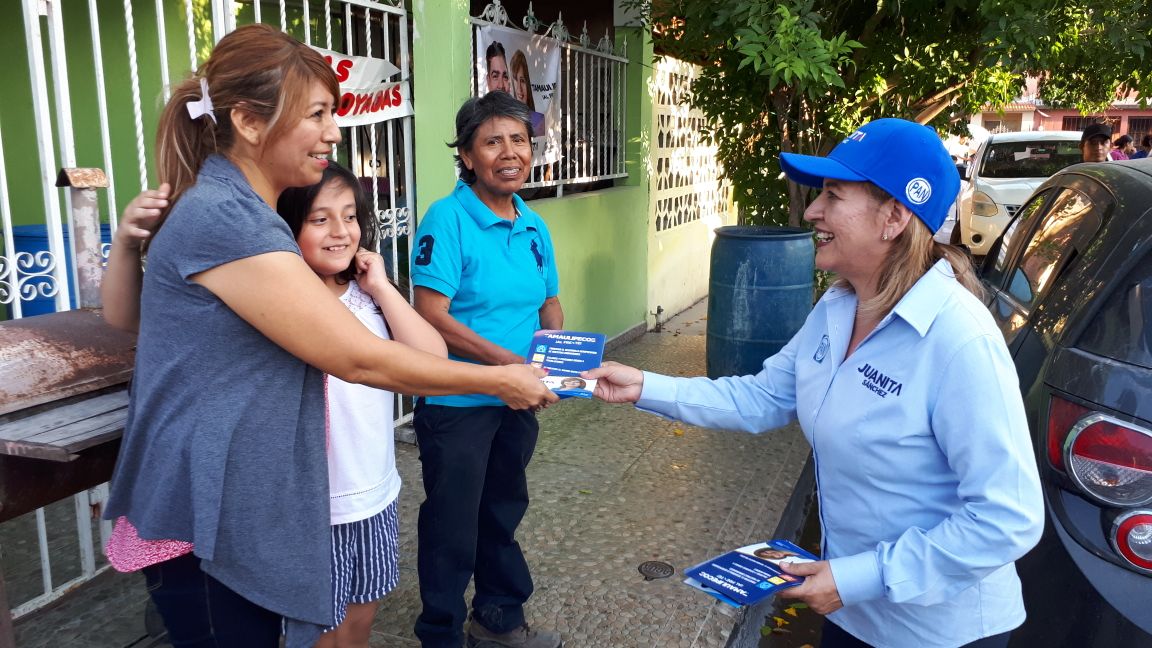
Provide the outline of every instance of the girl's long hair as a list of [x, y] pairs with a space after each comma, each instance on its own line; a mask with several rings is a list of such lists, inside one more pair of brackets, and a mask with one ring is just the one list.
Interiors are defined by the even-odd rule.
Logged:
[[[227, 154], [236, 143], [231, 114], [236, 109], [248, 111], [266, 122], [265, 142], [274, 141], [295, 125], [297, 114], [303, 112], [312, 82], [320, 81], [336, 100], [339, 96], [339, 86], [334, 72], [319, 53], [288, 35], [268, 25], [252, 24], [240, 27], [220, 40], [209, 57], [195, 73], [175, 86], [160, 118], [157, 133], [156, 148], [159, 183], [170, 182], [169, 208], [162, 213], [155, 229], [160, 229], [171, 208], [186, 190], [194, 184], [205, 159], [213, 153]], [[187, 105], [202, 99], [201, 78], [206, 80], [214, 117], [207, 115], [192, 120]]]

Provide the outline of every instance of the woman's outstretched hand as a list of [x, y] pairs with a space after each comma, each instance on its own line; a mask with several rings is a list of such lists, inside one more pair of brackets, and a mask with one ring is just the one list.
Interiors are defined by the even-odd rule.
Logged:
[[494, 394], [513, 409], [528, 409], [539, 410], [558, 400], [558, 396], [547, 387], [540, 379], [547, 374], [544, 370], [527, 364], [510, 364], [496, 367], [500, 372], [496, 390]]
[[606, 361], [601, 367], [583, 372], [581, 377], [589, 380], [593, 379], [597, 380], [594, 396], [599, 399], [611, 403], [635, 403], [640, 397], [642, 391], [644, 376], [641, 370], [625, 365], [611, 361]]

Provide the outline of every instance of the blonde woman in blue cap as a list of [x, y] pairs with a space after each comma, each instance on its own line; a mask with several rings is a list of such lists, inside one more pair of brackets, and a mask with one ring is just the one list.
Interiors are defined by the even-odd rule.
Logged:
[[696, 425], [758, 433], [798, 421], [813, 449], [819, 495], [823, 561], [785, 566], [790, 573], [807, 577], [804, 583], [779, 595], [801, 600], [826, 618], [821, 645], [825, 648], [848, 646], [909, 647], [1006, 646], [1010, 631], [1024, 622], [1025, 613], [1014, 562], [1037, 543], [1044, 525], [1041, 493], [1015, 369], [999, 330], [978, 297], [979, 285], [965, 256], [933, 238], [958, 190], [960, 180], [939, 137], [927, 127], [899, 119], [881, 119], [860, 127], [824, 158], [783, 153], [780, 161], [788, 178], [824, 190], [804, 213], [816, 234], [816, 266], [840, 277], [815, 306], [799, 333], [755, 375], [717, 379], [668, 377], [613, 363], [583, 375], [598, 380], [595, 395], [608, 402], [633, 402], [641, 409]]

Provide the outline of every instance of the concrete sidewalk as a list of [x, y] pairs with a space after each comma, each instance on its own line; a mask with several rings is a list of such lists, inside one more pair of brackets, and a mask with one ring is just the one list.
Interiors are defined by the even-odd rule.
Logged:
[[[809, 448], [795, 425], [768, 435], [754, 436], [692, 427], [664, 420], [628, 407], [571, 399], [546, 410], [541, 417], [541, 437], [528, 475], [533, 500], [518, 536], [532, 568], [537, 590], [526, 611], [530, 623], [562, 631], [567, 648], [725, 647], [742, 614], [680, 584], [678, 576], [648, 582], [636, 569], [645, 560], [665, 561], [680, 570], [726, 549], [771, 537], [807, 457]], [[140, 577], [107, 573], [50, 609], [17, 622], [17, 642], [20, 647], [105, 648], [157, 645], [144, 631], [143, 610], [146, 598]], [[398, 465], [405, 484], [400, 497], [402, 584], [383, 601], [374, 629], [373, 647], [418, 647], [411, 629], [420, 607], [416, 575], [416, 515], [422, 496], [417, 448], [398, 443]], [[662, 332], [649, 332], [609, 353], [612, 359], [671, 375], [703, 375], [704, 369], [706, 304], [702, 302], [664, 324]]]

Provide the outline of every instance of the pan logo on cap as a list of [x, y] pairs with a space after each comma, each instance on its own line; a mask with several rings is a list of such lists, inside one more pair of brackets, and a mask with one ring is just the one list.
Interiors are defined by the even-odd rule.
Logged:
[[918, 205], [923, 204], [929, 200], [932, 192], [932, 188], [929, 182], [923, 178], [915, 178], [906, 185], [905, 193], [908, 200], [912, 203]]

